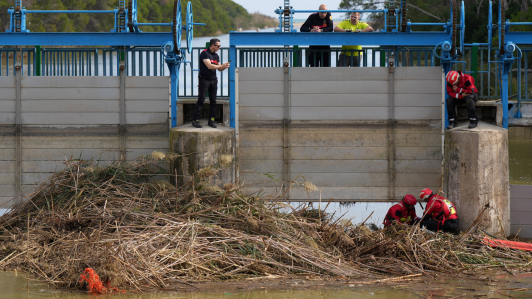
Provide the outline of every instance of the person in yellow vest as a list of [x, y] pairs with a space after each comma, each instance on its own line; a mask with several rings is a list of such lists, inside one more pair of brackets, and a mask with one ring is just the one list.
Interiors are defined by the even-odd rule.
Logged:
[[446, 198], [433, 193], [431, 189], [425, 187], [420, 194], [420, 199], [427, 202], [426, 207], [421, 225], [429, 230], [436, 232], [439, 231], [455, 233], [458, 229], [459, 221], [456, 208], [454, 204]]
[[[359, 21], [360, 17], [360, 12], [354, 12], [350, 14], [350, 19], [345, 20], [341, 22], [334, 28], [334, 32], [350, 32], [354, 33], [363, 32], [371, 32], [375, 30], [365, 22]], [[360, 50], [362, 50], [362, 47], [358, 45], [342, 45], [342, 53], [339, 55], [338, 66], [345, 67], [349, 66], [356, 67], [360, 66]]]

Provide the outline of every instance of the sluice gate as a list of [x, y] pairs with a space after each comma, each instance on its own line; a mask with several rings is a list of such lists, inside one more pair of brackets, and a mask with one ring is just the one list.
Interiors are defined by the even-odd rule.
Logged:
[[[301, 177], [315, 184], [322, 191], [307, 194], [303, 188], [295, 188], [289, 195], [289, 199], [295, 201], [318, 201], [320, 193], [323, 201], [331, 200], [344, 202], [391, 201], [407, 193], [416, 194], [422, 189], [428, 187], [439, 190], [442, 180], [442, 124], [443, 76], [442, 69], [438, 67], [414, 68], [320, 68], [318, 72], [309, 72], [303, 68], [291, 68], [285, 85], [283, 68], [244, 68], [237, 70], [237, 85], [238, 161], [242, 179], [251, 184], [250, 191], [265, 189], [267, 193], [282, 193], [281, 183]], [[272, 176], [280, 182], [270, 181], [265, 174]]]
[[31, 193], [36, 184], [45, 180], [55, 172], [63, 169], [65, 161], [81, 159], [88, 160], [92, 159], [104, 166], [116, 161], [129, 161], [156, 151], [168, 151], [169, 120], [168, 115], [169, 81], [168, 77], [23, 77], [4, 77], [0, 82], [0, 209], [11, 206], [13, 197], [17, 201]]

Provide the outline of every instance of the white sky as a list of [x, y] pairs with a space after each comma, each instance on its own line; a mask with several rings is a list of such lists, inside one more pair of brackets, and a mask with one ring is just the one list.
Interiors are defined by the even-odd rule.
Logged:
[[[268, 16], [277, 17], [278, 15], [274, 13], [274, 10], [283, 5], [283, 0], [277, 0], [273, 1], [269, 0], [265, 1], [253, 0], [232, 0], [241, 5], [250, 13], [259, 12]], [[342, 0], [291, 0], [290, 5], [296, 10], [309, 10], [318, 9], [321, 4], [326, 4], [329, 10], [337, 10], [341, 1]], [[293, 18], [300, 19], [306, 19], [308, 16], [308, 14], [295, 14]]]

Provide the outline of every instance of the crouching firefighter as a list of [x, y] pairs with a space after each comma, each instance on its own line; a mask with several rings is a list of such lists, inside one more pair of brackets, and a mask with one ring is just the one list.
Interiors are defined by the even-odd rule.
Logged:
[[443, 197], [433, 193], [431, 189], [425, 187], [420, 194], [420, 199], [427, 202], [426, 207], [421, 225], [427, 229], [435, 232], [439, 231], [448, 232], [454, 232], [458, 229], [459, 221], [456, 209], [453, 203], [447, 199]]
[[456, 105], [459, 104], [466, 104], [470, 123], [468, 127], [469, 129], [476, 128], [478, 121], [476, 113], [476, 103], [479, 99], [478, 90], [475, 86], [475, 80], [471, 75], [464, 74], [460, 71], [450, 71], [446, 76], [447, 85], [446, 83], [447, 94], [450, 96], [446, 100], [449, 124], [447, 129], [451, 129], [457, 126]]
[[404, 196], [402, 200], [398, 203], [390, 207], [383, 223], [385, 227], [390, 225], [395, 222], [398, 223], [404, 223], [412, 225], [418, 222], [420, 218], [416, 214], [415, 210], [415, 206], [417, 202], [416, 198], [412, 195], [409, 194]]

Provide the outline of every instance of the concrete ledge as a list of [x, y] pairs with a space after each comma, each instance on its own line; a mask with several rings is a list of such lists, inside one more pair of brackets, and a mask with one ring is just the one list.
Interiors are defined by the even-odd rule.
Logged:
[[[518, 105], [517, 101], [509, 101], [509, 109], [508, 113], [509, 119], [509, 126], [532, 126], [532, 101], [528, 102], [521, 102], [521, 107], [520, 109], [522, 117], [520, 118], [514, 118], [518, 111]], [[503, 115], [501, 99], [498, 100], [486, 101], [478, 101], [476, 104], [477, 110], [477, 114], [479, 117], [479, 119], [483, 119], [483, 114], [479, 108], [484, 107], [494, 107], [495, 111], [495, 124], [498, 126], [502, 126], [502, 119]], [[465, 106], [461, 105], [459, 111], [459, 117], [460, 115], [460, 110], [462, 118], [467, 115], [465, 111]]]

